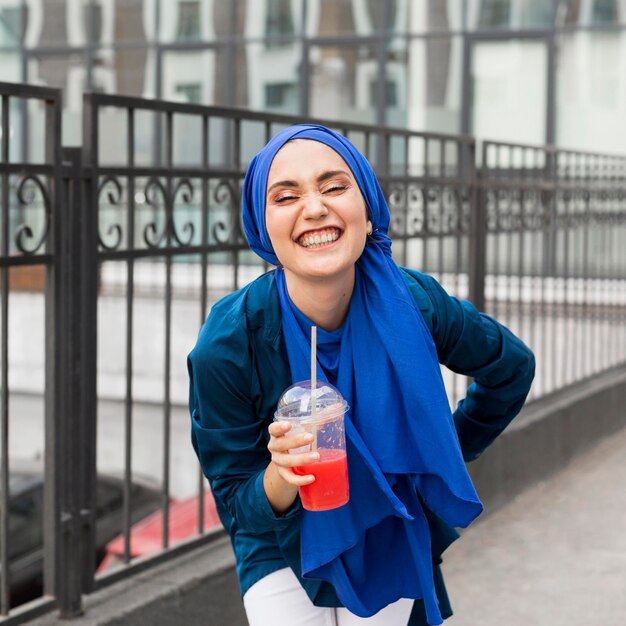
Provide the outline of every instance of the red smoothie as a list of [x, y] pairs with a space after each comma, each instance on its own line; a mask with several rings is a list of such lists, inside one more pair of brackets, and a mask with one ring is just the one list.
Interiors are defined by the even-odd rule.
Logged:
[[345, 450], [335, 449], [319, 449], [320, 460], [310, 464], [293, 468], [294, 473], [301, 475], [306, 475], [310, 474], [315, 476], [315, 481], [311, 484], [299, 487], [299, 492], [303, 507], [308, 510], [315, 511], [329, 510], [346, 504], [349, 499], [347, 460]]

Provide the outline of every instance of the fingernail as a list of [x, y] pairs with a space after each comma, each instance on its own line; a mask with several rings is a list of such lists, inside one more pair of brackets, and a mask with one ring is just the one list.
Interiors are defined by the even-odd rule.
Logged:
[[305, 441], [312, 441], [313, 439], [313, 435], [310, 433], [306, 433], [304, 436]]

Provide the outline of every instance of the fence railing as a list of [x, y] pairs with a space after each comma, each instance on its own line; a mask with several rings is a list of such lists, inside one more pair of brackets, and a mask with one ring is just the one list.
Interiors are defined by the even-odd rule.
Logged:
[[[2, 379], [0, 411], [0, 549], [1, 555], [0, 608], [6, 623], [15, 624], [57, 603], [64, 618], [80, 614], [83, 595], [213, 538], [220, 531], [207, 530], [207, 486], [189, 445], [185, 358], [213, 302], [269, 268], [248, 251], [239, 218], [240, 186], [249, 159], [280, 128], [302, 120], [281, 115], [97, 94], [85, 95], [82, 148], [61, 148], [60, 91], [0, 83], [2, 129], [0, 282]], [[625, 229], [626, 159], [490, 142], [485, 142], [478, 160], [474, 138], [328, 121], [324, 123], [346, 134], [373, 163], [389, 202], [395, 259], [401, 264], [432, 273], [452, 294], [467, 298], [508, 325], [532, 346], [539, 358], [535, 398], [623, 362], [626, 357], [626, 256], [618, 245]], [[22, 574], [12, 548], [28, 517], [11, 505], [23, 492], [13, 493], [18, 457], [43, 457], [40, 481], [45, 495], [32, 531], [31, 560], [38, 558], [46, 598], [9, 612], [11, 595]], [[45, 164], [14, 163], [10, 161], [11, 111], [13, 99], [46, 110]], [[145, 475], [151, 478], [162, 518], [159, 554], [137, 560], [131, 530], [140, 513], [136, 485]], [[121, 568], [96, 574], [104, 543], [99, 488], [102, 475], [118, 474], [119, 501], [111, 521], [122, 537]], [[171, 502], [196, 496], [195, 537], [171, 546]], [[20, 292], [20, 267], [42, 268], [44, 291]], [[462, 394], [466, 380], [444, 374], [452, 404]], [[38, 410], [32, 402], [44, 398]]]
[[484, 308], [526, 340], [536, 353], [539, 371], [531, 397], [540, 396], [622, 363], [626, 355], [626, 250], [622, 244], [626, 239], [626, 158], [561, 150], [550, 147], [519, 146], [500, 142], [483, 142], [479, 189], [481, 216], [485, 239]]

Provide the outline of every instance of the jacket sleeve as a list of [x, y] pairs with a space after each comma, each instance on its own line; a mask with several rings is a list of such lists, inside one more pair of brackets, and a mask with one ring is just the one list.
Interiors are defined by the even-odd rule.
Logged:
[[[532, 352], [523, 342], [505, 327], [489, 316], [480, 312], [469, 302], [449, 296], [437, 281], [427, 275], [409, 272], [417, 280], [423, 291], [420, 295], [415, 287], [411, 289], [434, 338], [440, 362], [453, 371], [473, 378], [473, 383], [468, 387], [465, 398], [459, 402], [453, 416], [464, 459], [468, 461], [476, 460], [520, 411], [528, 394], [535, 373], [535, 360]], [[423, 302], [425, 293], [427, 301]]]
[[[284, 515], [276, 517], [268, 501], [263, 486], [263, 474], [270, 460], [268, 448], [267, 421], [255, 413], [254, 376], [250, 344], [245, 324], [241, 319], [220, 317], [220, 311], [215, 311], [202, 329], [197, 344], [188, 357], [190, 388], [189, 401], [192, 425], [192, 442], [204, 473], [209, 480], [216, 501], [241, 528], [251, 533], [261, 533], [282, 528], [300, 511], [299, 501]], [[226, 527], [230, 521], [223, 516], [222, 521]]]

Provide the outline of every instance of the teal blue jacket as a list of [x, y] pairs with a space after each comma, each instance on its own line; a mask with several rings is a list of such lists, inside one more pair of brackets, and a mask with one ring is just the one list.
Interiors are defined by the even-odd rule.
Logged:
[[[267, 428], [271, 422], [279, 396], [292, 383], [288, 359], [281, 328], [280, 304], [272, 271], [215, 304], [188, 359], [193, 444], [204, 472], [210, 482], [220, 518], [232, 541], [242, 596], [257, 580], [288, 565], [293, 569], [312, 601], [319, 606], [341, 606], [333, 588], [324, 581], [304, 579], [300, 576], [299, 521], [301, 506], [299, 500], [283, 516], [276, 516], [268, 503], [263, 487], [263, 472], [269, 461]], [[455, 372], [473, 377], [474, 381], [454, 411], [453, 417], [465, 461], [473, 461], [490, 445], [522, 408], [534, 374], [534, 359], [531, 351], [507, 329], [488, 316], [478, 312], [469, 302], [450, 297], [433, 278], [425, 274], [402, 268], [402, 274], [433, 336], [440, 362]], [[444, 617], [452, 614], [439, 566], [444, 549], [458, 537], [458, 533], [427, 511], [431, 531], [434, 573], [441, 612]], [[422, 602], [417, 600], [409, 626], [426, 625]]]

